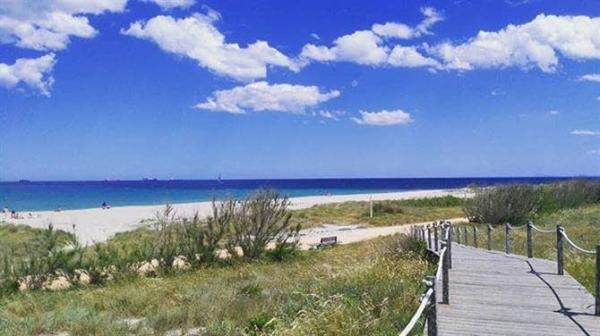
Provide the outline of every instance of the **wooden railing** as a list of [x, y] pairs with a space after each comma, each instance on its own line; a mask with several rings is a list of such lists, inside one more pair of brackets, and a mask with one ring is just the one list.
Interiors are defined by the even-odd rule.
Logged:
[[[439, 221], [430, 225], [412, 226], [410, 234], [412, 239], [423, 241], [427, 244], [428, 251], [437, 256], [438, 264], [435, 276], [427, 276], [423, 281], [427, 287], [421, 298], [421, 303], [409, 322], [399, 335], [406, 336], [412, 332], [420, 319], [424, 316], [425, 320], [424, 334], [431, 336], [438, 336], [437, 313], [436, 282], [441, 279], [442, 283], [442, 304], [450, 304], [449, 281], [449, 271], [452, 267], [452, 242], [455, 238], [456, 243], [467, 245], [469, 241], [469, 225], [453, 227], [449, 221]], [[563, 245], [565, 241], [577, 252], [596, 256], [595, 303], [595, 315], [600, 317], [600, 244], [596, 246], [596, 251], [586, 250], [575, 244], [568, 236], [565, 230], [561, 225], [557, 225], [556, 230], [543, 230], [529, 222], [526, 226], [514, 227], [508, 222], [504, 226], [504, 252], [510, 255], [512, 244], [512, 231], [516, 229], [527, 229], [527, 258], [533, 258], [533, 232], [546, 233], [556, 233], [557, 259], [557, 274], [564, 275], [564, 252]], [[471, 226], [473, 247], [479, 247], [479, 231], [476, 226]], [[487, 249], [492, 250], [492, 234], [495, 230], [491, 225], [487, 225]], [[440, 230], [441, 236], [437, 234]]]
[[421, 298], [421, 303], [409, 322], [399, 335], [406, 336], [410, 334], [425, 313], [425, 333], [429, 336], [435, 336], [438, 334], [437, 321], [437, 311], [436, 282], [441, 279], [442, 283], [442, 304], [449, 304], [449, 269], [451, 266], [451, 250], [452, 232], [450, 223], [445, 221], [441, 221], [432, 225], [411, 227], [411, 238], [423, 241], [427, 244], [427, 248], [429, 252], [437, 257], [438, 263], [437, 269], [434, 276], [427, 276], [423, 281], [427, 287]]
[[[600, 244], [596, 245], [596, 250], [588, 250], [579, 246], [570, 239], [565, 229], [562, 225], [557, 225], [555, 229], [547, 230], [536, 227], [532, 222], [528, 222], [526, 226], [513, 226], [509, 223], [506, 223], [503, 230], [504, 234], [504, 252], [510, 254], [512, 250], [513, 234], [513, 230], [526, 229], [526, 252], [528, 258], [533, 258], [534, 243], [533, 236], [534, 232], [545, 234], [556, 234], [557, 275], [564, 275], [564, 243], [567, 242], [572, 249], [578, 253], [594, 256], [596, 260], [595, 283], [595, 315], [600, 317]], [[460, 244], [468, 245], [468, 225], [462, 226], [462, 234], [460, 227], [451, 228], [456, 236], [456, 242]], [[492, 233], [498, 230], [487, 224], [487, 249], [492, 250]], [[477, 247], [477, 236], [478, 230], [476, 226], [471, 226], [473, 234], [474, 246]]]

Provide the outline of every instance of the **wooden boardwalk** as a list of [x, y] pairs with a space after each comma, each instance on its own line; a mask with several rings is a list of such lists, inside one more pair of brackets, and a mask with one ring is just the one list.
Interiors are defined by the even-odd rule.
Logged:
[[[450, 305], [441, 304], [441, 295], [437, 295], [438, 303], [437, 307], [438, 329], [439, 335], [544, 335], [600, 335], [600, 317], [594, 316], [594, 298], [579, 283], [566, 273], [562, 276], [556, 274], [557, 270], [556, 262], [546, 260], [534, 259], [475, 248], [457, 244], [452, 244], [452, 268], [449, 273], [450, 295]], [[436, 286], [440, 291], [443, 285], [439, 280]]]

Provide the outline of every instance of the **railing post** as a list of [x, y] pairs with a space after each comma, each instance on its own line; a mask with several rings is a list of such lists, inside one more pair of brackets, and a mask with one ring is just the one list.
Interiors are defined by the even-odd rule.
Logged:
[[464, 227], [464, 245], [468, 245], [468, 232], [466, 224]]
[[451, 242], [445, 243], [447, 242], [442, 242], [442, 246], [446, 246], [446, 251], [442, 260], [442, 291], [443, 289], [442, 298], [442, 304], [449, 304], [449, 271], [451, 260], [450, 248]]
[[596, 250], [596, 268], [595, 289], [595, 314], [596, 316], [600, 316], [600, 245], [597, 245]]
[[557, 225], [556, 227], [557, 249], [557, 269], [558, 275], [564, 275], [564, 267], [563, 260], [564, 262], [563, 245], [563, 240], [562, 231], [563, 229], [561, 225]]
[[456, 228], [453, 227], [452, 229], [455, 234], [456, 238], [456, 241], [459, 245], [460, 243], [460, 229], [459, 231], [457, 226]]
[[478, 242], [477, 231], [478, 231], [476, 226], [473, 226], [473, 243], [475, 248], [478, 248]]
[[435, 286], [436, 282], [435, 276], [427, 276], [426, 281], [427, 291], [430, 287], [433, 290], [430, 299], [428, 312], [427, 317], [427, 336], [437, 336], [437, 307], [436, 290]]
[[434, 249], [435, 251], [439, 251], [439, 245], [438, 228], [438, 224], [434, 222], [433, 226], [434, 230], [434, 241], [435, 245]]
[[506, 223], [505, 226], [505, 252], [506, 254], [510, 254], [511, 246], [511, 230], [512, 228], [510, 223]]
[[427, 231], [427, 240], [428, 248], [431, 249], [432, 249], [432, 240], [431, 229], [430, 225], [427, 225], [426, 229]]
[[491, 250], [491, 238], [492, 228], [490, 224], [488, 224], [487, 227], [487, 249], [490, 250]]
[[447, 268], [450, 269], [452, 268], [452, 250], [453, 232], [452, 230], [453, 228], [450, 222], [447, 223], [449, 232], [448, 231], [447, 247], [446, 254], [448, 255]]
[[532, 234], [532, 223], [530, 222], [528, 222], [526, 227], [527, 233], [527, 254], [528, 258], [532, 258], [533, 256]]

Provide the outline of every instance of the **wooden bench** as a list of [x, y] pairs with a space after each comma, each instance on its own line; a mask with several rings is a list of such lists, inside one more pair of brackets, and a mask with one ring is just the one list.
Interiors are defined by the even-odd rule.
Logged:
[[317, 248], [332, 246], [336, 245], [338, 241], [337, 238], [337, 236], [331, 236], [329, 237], [324, 237], [320, 239], [320, 243], [317, 246]]

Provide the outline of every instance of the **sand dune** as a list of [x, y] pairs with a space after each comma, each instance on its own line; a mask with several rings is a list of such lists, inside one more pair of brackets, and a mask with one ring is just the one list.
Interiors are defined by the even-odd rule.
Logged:
[[[72, 231], [75, 225], [76, 233], [82, 243], [88, 244], [94, 242], [104, 241], [119, 232], [129, 231], [138, 228], [143, 220], [155, 218], [156, 213], [164, 210], [164, 205], [149, 205], [147, 206], [130, 206], [116, 207], [106, 210], [100, 208], [71, 210], [64, 210], [60, 212], [46, 211], [32, 212], [31, 218], [25, 214], [26, 218], [16, 219], [0, 218], [2, 220], [17, 224], [23, 224], [39, 228], [46, 228], [50, 222], [58, 229]], [[455, 189], [451, 190], [427, 190], [368, 194], [342, 195], [298, 197], [291, 199], [293, 209], [307, 208], [318, 204], [339, 203], [348, 201], [391, 200], [409, 199], [450, 195], [464, 197], [468, 192], [464, 189]], [[202, 216], [208, 215], [211, 210], [211, 202], [199, 202], [195, 203], [173, 204], [178, 216], [190, 216], [197, 212]]]

